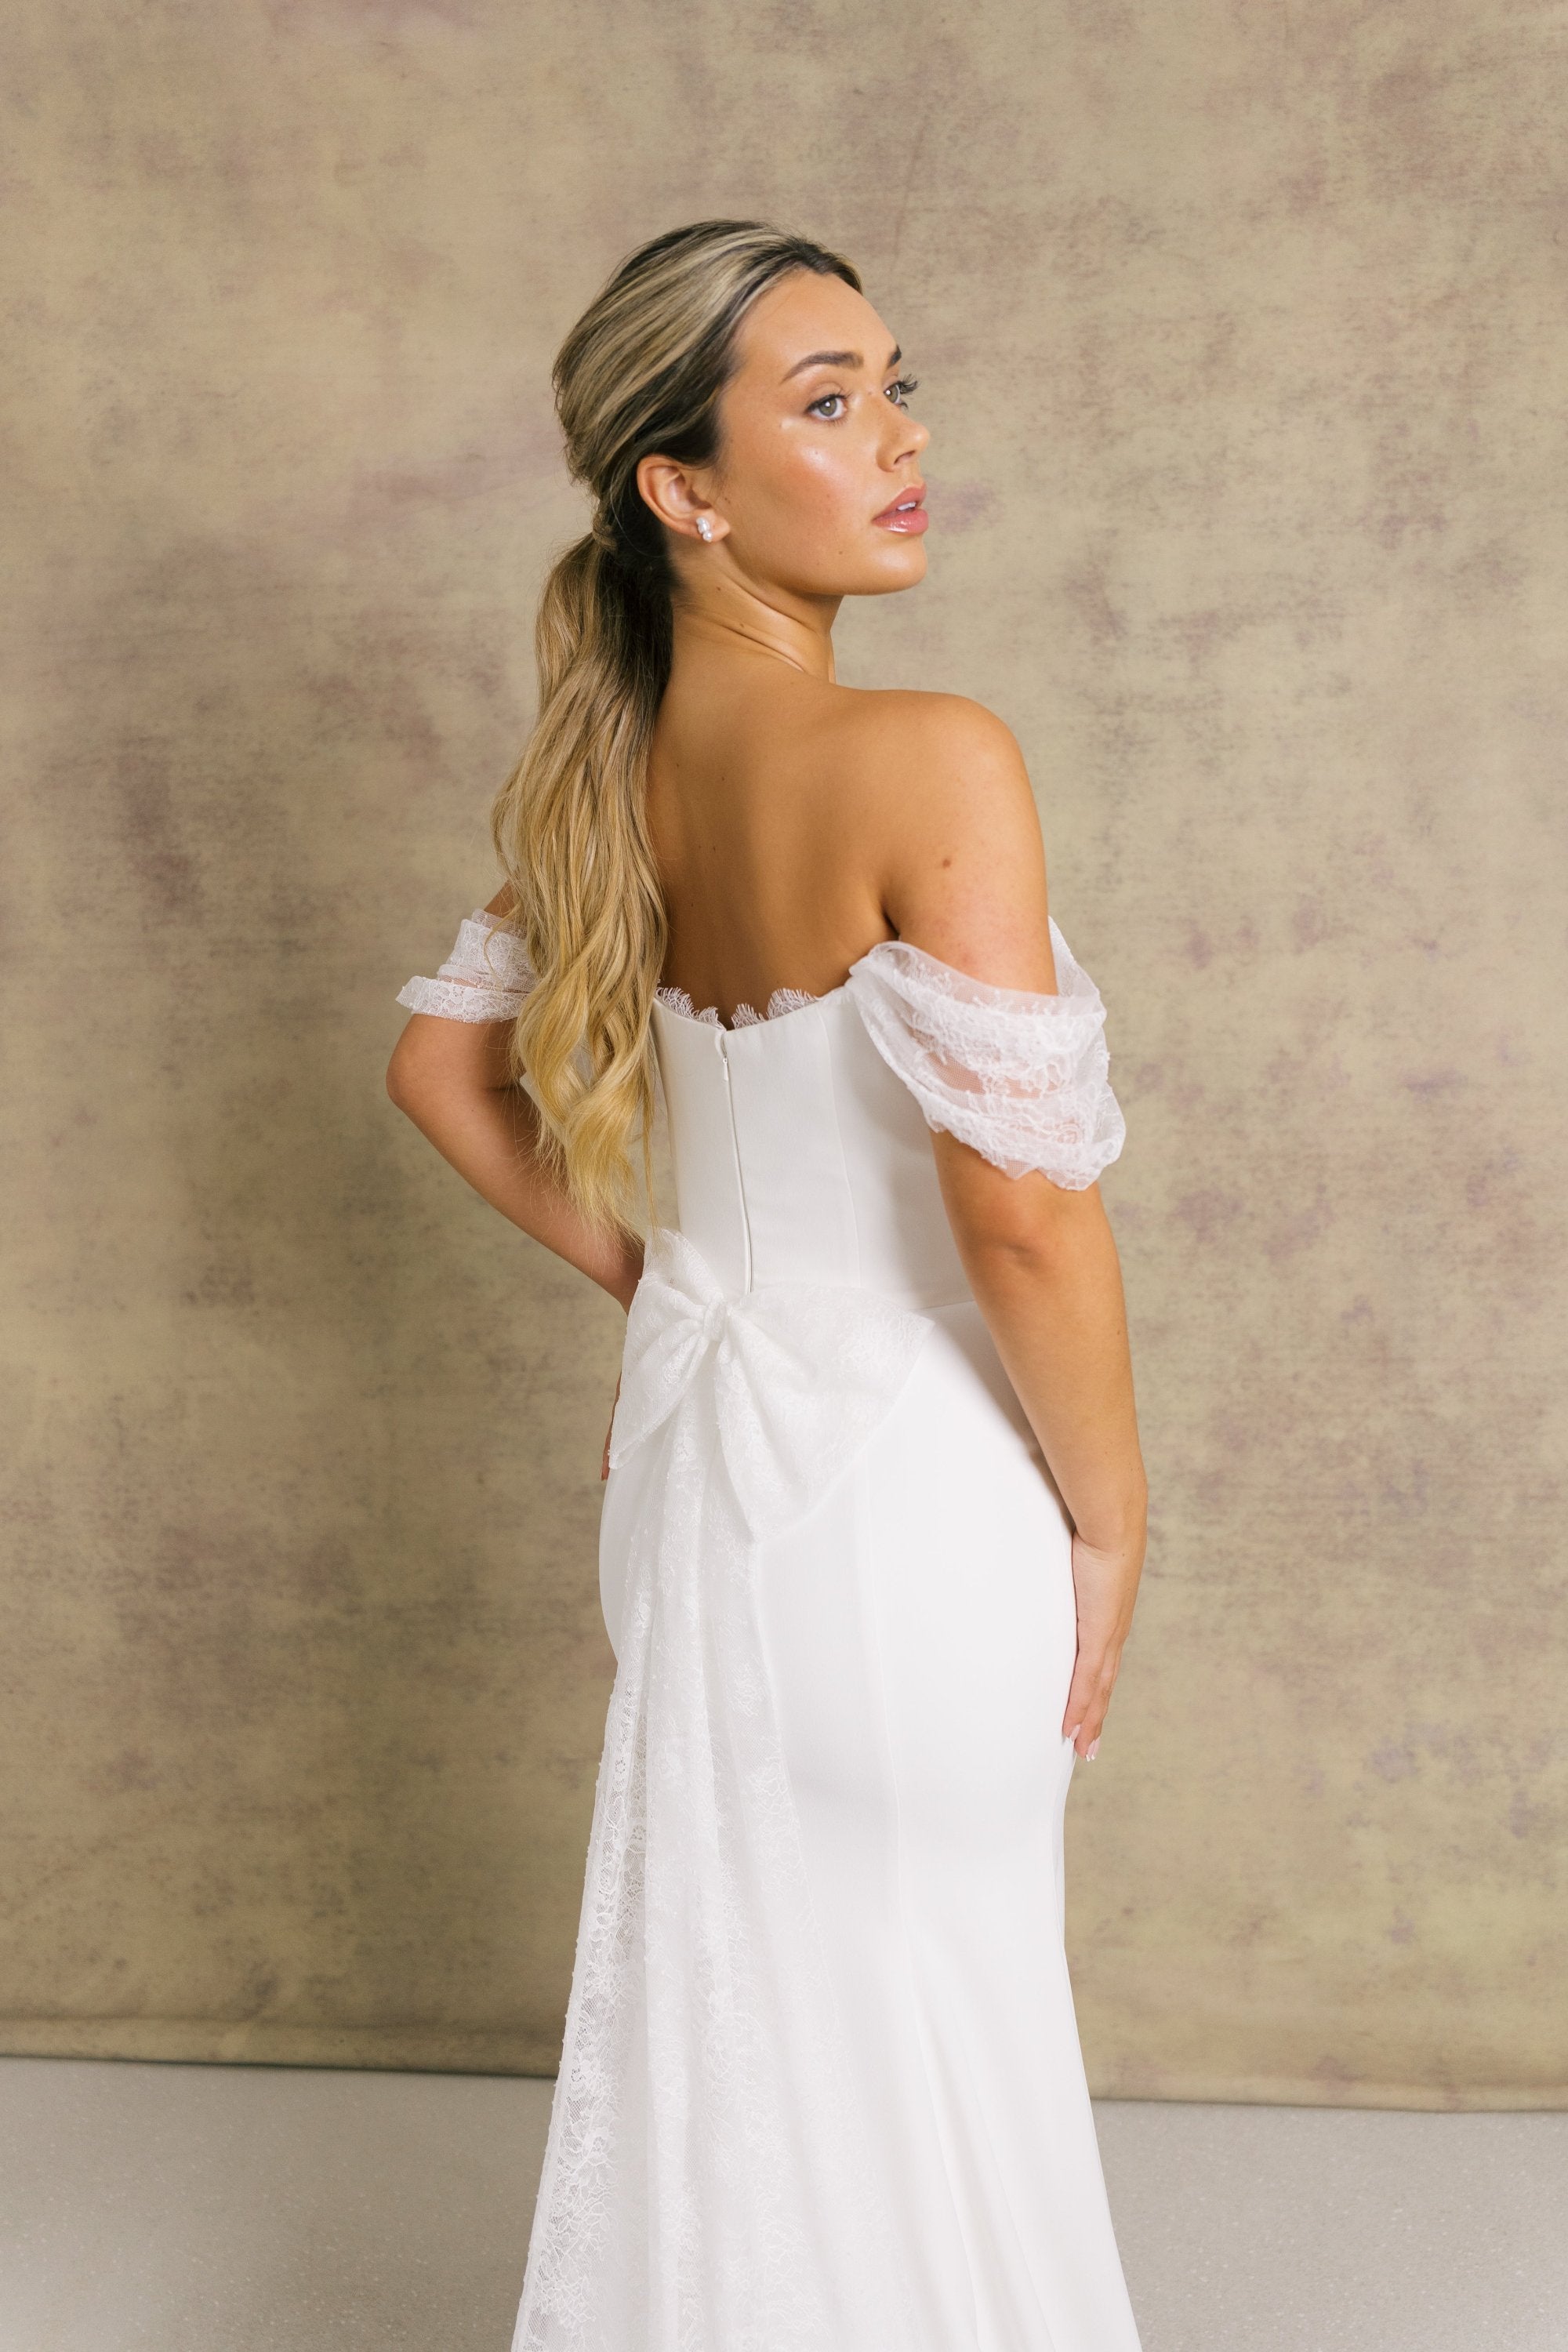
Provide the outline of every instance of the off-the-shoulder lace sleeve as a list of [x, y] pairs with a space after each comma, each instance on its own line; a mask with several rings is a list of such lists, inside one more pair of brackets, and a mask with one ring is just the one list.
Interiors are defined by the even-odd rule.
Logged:
[[981, 982], [906, 941], [881, 942], [852, 966], [847, 986], [874, 1045], [918, 1100], [929, 1126], [952, 1134], [1015, 1178], [1037, 1170], [1065, 1190], [1086, 1190], [1120, 1152], [1125, 1137], [1125, 1123], [1109, 1082], [1103, 1003], [1094, 983], [1076, 962], [1053, 919], [1049, 927], [1060, 992], [1052, 996]]
[[435, 978], [411, 977], [395, 1001], [414, 1012], [473, 1023], [514, 1019], [536, 978], [520, 939], [488, 911], [479, 908], [461, 923], [454, 947]]

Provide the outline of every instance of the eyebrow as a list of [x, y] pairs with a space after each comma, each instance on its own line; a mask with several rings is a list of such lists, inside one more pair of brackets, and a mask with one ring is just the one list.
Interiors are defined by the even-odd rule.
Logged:
[[[846, 368], [859, 368], [864, 364], [862, 354], [852, 351], [822, 351], [806, 356], [794, 365], [781, 381], [787, 382], [795, 375], [813, 366], [825, 365]], [[901, 347], [895, 346], [887, 363], [888, 369], [895, 365], [902, 359]]]

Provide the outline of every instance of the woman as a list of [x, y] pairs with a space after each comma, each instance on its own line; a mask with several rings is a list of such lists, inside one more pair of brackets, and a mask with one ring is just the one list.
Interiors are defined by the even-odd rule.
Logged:
[[[922, 449], [898, 348], [842, 258], [754, 223], [703, 222], [632, 254], [565, 340], [554, 375], [569, 462], [595, 498], [593, 529], [556, 563], [539, 613], [540, 717], [494, 815], [505, 887], [467, 922], [437, 980], [409, 982], [390, 1094], [481, 1195], [629, 1309], [622, 1379], [606, 1447], [600, 1591], [617, 1666], [598, 1782], [568, 2021], [513, 2352], [1132, 2352], [1137, 2343], [1106, 2204], [1062, 1950], [1061, 1823], [1074, 1756], [1094, 1757], [1135, 1599], [1146, 1517], [1117, 1257], [1094, 1181], [1124, 1134], [1106, 1075], [1101, 1003], [1049, 919], [1040, 827], [1018, 749], [1005, 725], [960, 697], [840, 688], [830, 631], [841, 598], [910, 588], [925, 574]], [[637, 1209], [658, 1079], [668, 1112], [679, 1214], [643, 1240]]]

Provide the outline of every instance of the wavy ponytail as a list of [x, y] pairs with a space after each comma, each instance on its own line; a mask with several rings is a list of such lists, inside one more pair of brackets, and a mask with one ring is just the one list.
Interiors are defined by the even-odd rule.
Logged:
[[816, 245], [756, 223], [710, 221], [668, 233], [631, 254], [569, 333], [554, 363], [553, 383], [569, 467], [596, 501], [592, 530], [561, 555], [547, 578], [536, 621], [539, 713], [521, 758], [491, 808], [492, 836], [515, 899], [509, 918], [536, 973], [510, 1040], [514, 1076], [526, 1074], [542, 1118], [542, 1140], [581, 1212], [593, 1222], [635, 1227], [632, 1148], [640, 1146], [645, 1191], [654, 1102], [651, 1013], [668, 940], [663, 896], [646, 823], [647, 756], [670, 667], [672, 574], [662, 526], [637, 490], [637, 466], [651, 454], [699, 467], [718, 457], [718, 400], [733, 370], [737, 331], [748, 306], [769, 286], [795, 268], [838, 276], [859, 290], [850, 264]]

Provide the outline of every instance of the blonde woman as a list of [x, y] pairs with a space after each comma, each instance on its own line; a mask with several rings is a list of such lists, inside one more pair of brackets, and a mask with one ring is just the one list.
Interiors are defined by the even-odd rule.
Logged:
[[[922, 427], [897, 341], [839, 257], [759, 224], [708, 221], [658, 238], [628, 257], [566, 338], [554, 375], [569, 465], [593, 499], [593, 525], [551, 573], [538, 620], [539, 719], [493, 815], [505, 882], [433, 979], [409, 982], [391, 1097], [483, 1197], [629, 1309], [607, 1454], [599, 1585], [617, 1667], [600, 1767], [568, 2017], [513, 2352], [1133, 2352], [1138, 2341], [1107, 2207], [1062, 1946], [1062, 1816], [1075, 1759], [1095, 1756], [1141, 1574], [1146, 1509], [1117, 1257], [1095, 1181], [1122, 1144], [1096, 992], [1048, 916], [1042, 836], [1019, 749], [1003, 723], [959, 696], [848, 690], [836, 683], [831, 627], [842, 598], [912, 588], [926, 572]], [[648, 1225], [646, 1145], [658, 1087], [667, 1108], [678, 1210], [671, 1228]]]

